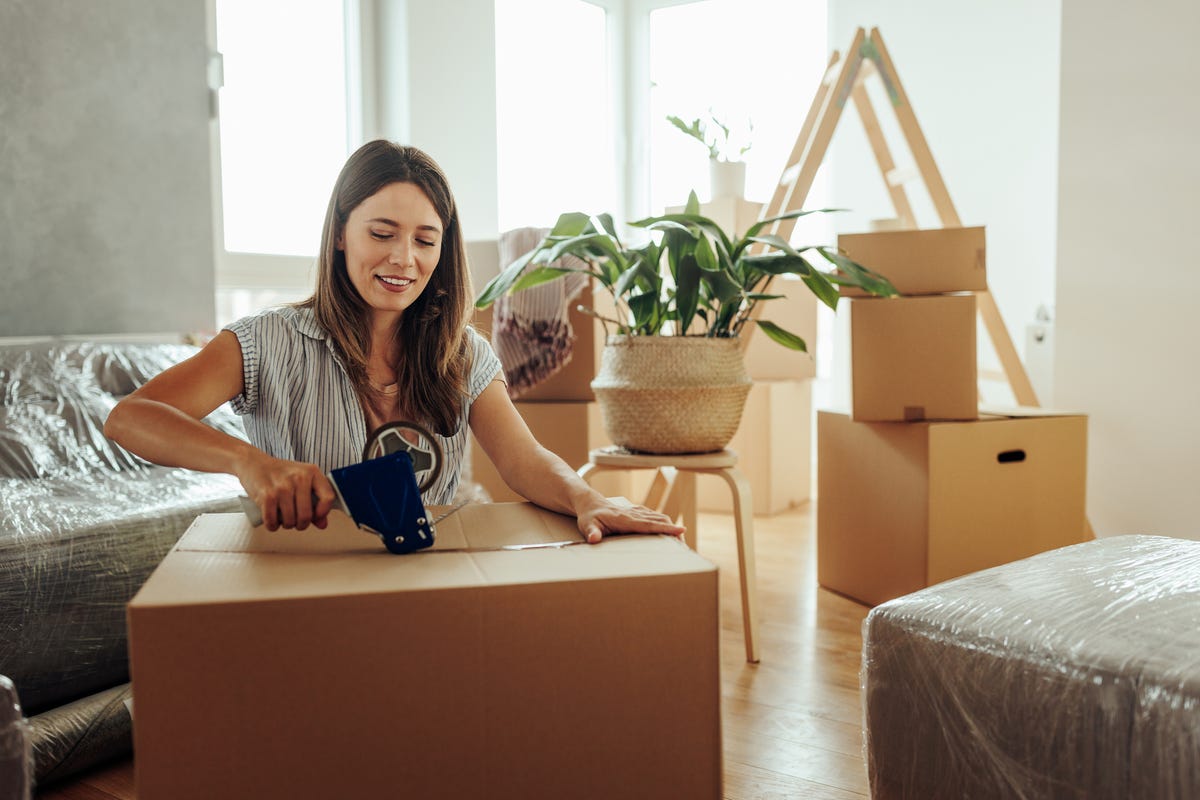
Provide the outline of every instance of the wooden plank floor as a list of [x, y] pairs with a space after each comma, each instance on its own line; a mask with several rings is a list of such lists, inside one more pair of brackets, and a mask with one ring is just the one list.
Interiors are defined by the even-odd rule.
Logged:
[[[859, 675], [862, 621], [869, 608], [819, 588], [816, 580], [814, 503], [795, 510], [755, 520], [759, 596], [761, 664], [745, 663], [735, 543], [731, 516], [720, 514], [699, 515], [699, 551], [720, 566], [725, 795], [730, 800], [780, 800], [792, 798], [840, 800], [869, 797], [862, 751]], [[37, 795], [45, 800], [130, 800], [134, 797], [132, 762], [126, 760], [90, 773], [69, 784], [51, 787]]]

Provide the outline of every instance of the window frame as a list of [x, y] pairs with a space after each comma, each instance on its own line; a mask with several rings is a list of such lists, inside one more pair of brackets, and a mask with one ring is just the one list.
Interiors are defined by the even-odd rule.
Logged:
[[[222, 56], [217, 46], [216, 0], [205, 0], [206, 16], [206, 34], [209, 52], [210, 136], [211, 191], [213, 214], [214, 270], [217, 295], [234, 290], [274, 290], [304, 293], [311, 291], [314, 285], [317, 254], [306, 256], [230, 251], [225, 248], [219, 92], [223, 84]], [[376, 92], [377, 50], [374, 35], [376, 12], [374, 0], [342, 0], [345, 37], [346, 142], [348, 151], [364, 140], [364, 134], [377, 128]]]

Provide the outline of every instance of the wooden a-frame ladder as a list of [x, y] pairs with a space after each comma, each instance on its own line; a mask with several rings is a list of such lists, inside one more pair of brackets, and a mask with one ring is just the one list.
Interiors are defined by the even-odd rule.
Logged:
[[[877, 28], [868, 33], [859, 27], [843, 61], [835, 50], [770, 203], [764, 206], [760, 219], [802, 209], [848, 99], [854, 102], [901, 225], [909, 230], [918, 227], [904, 185], [904, 177], [896, 168], [864, 83], [870, 77], [879, 76], [913, 157], [916, 170], [925, 185], [943, 227], [958, 227], [962, 224]], [[977, 292], [978, 311], [1017, 404], [1024, 406], [1039, 406], [1036, 395], [991, 294], [988, 290]], [[764, 230], [789, 240], [795, 225], [795, 219], [777, 221]], [[749, 337], [743, 335], [744, 348]]]

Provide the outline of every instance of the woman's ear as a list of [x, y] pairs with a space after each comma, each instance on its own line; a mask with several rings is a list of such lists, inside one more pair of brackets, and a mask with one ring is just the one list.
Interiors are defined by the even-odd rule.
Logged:
[[338, 235], [335, 242], [335, 249], [339, 251], [344, 251], [344, 233]]

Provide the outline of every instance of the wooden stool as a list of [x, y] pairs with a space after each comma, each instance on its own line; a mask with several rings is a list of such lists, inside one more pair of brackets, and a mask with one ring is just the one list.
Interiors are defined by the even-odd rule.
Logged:
[[690, 548], [697, 549], [697, 526], [695, 474], [710, 474], [719, 476], [729, 485], [732, 495], [734, 520], [736, 528], [744, 630], [747, 660], [756, 664], [759, 660], [757, 649], [756, 580], [753, 540], [753, 509], [750, 484], [737, 468], [737, 454], [728, 449], [712, 453], [680, 455], [656, 455], [633, 453], [617, 447], [590, 450], [588, 463], [579, 468], [579, 475], [586, 480], [593, 474], [607, 470], [656, 469], [655, 477], [643, 503], [648, 507], [664, 512], [673, 519], [681, 517], [686, 530], [684, 538]]

